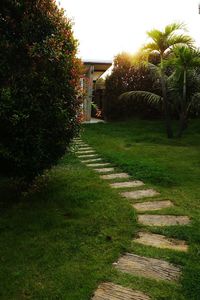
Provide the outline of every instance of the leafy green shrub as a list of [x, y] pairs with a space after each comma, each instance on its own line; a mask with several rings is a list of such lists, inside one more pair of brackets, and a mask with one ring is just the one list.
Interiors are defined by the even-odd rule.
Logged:
[[1, 173], [20, 176], [31, 179], [56, 162], [64, 153], [72, 138], [77, 134], [78, 128], [77, 113], [78, 105], [77, 96], [80, 62], [76, 57], [77, 43], [73, 36], [71, 21], [64, 16], [64, 11], [58, 8], [54, 0], [3, 0], [1, 4], [0, 21], [0, 30], [1, 34], [0, 47], [0, 156]]
[[151, 68], [135, 61], [134, 57], [132, 57], [125, 53], [121, 54], [117, 55], [114, 61], [114, 67], [112, 71], [111, 75], [106, 78], [105, 86], [106, 86], [105, 92], [105, 96], [104, 115], [109, 119], [121, 119], [135, 115], [145, 117], [151, 117], [160, 116], [162, 112], [162, 108], [160, 106], [153, 103], [147, 103], [142, 97], [138, 97], [137, 99], [126, 101], [123, 99], [119, 99], [119, 97], [122, 93], [135, 90], [144, 90], [161, 94], [159, 82], [155, 78], [155, 76]]

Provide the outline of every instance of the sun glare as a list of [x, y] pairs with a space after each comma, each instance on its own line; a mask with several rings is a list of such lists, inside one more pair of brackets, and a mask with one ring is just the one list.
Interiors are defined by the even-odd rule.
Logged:
[[190, 35], [194, 38], [198, 47], [200, 44], [200, 18], [198, 6], [199, 0], [169, 0], [166, 2], [158, 0], [142, 0], [138, 1], [128, 0], [119, 1], [109, 0], [102, 0], [98, 3], [92, 0], [87, 0], [83, 1], [77, 0], [59, 0], [60, 4], [66, 11], [67, 16], [73, 19], [74, 23], [74, 32], [76, 37], [79, 41], [79, 55], [84, 59], [112, 59], [114, 55], [120, 52], [125, 51], [133, 53], [137, 51], [146, 41], [146, 32], [154, 28], [162, 29], [166, 25], [175, 21], [186, 23]]

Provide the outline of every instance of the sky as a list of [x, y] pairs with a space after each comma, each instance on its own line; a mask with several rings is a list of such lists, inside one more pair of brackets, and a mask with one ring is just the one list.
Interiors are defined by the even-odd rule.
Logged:
[[78, 55], [84, 60], [112, 60], [114, 56], [123, 51], [134, 53], [143, 45], [147, 42], [146, 32], [154, 28], [162, 30], [166, 25], [175, 21], [184, 22], [187, 26], [188, 32], [194, 39], [198, 47], [200, 47], [200, 15], [198, 12], [198, 7], [200, 0], [124, 0], [98, 0], [59, 0], [60, 6], [64, 8], [68, 17], [72, 19], [74, 35], [79, 40], [79, 50]]

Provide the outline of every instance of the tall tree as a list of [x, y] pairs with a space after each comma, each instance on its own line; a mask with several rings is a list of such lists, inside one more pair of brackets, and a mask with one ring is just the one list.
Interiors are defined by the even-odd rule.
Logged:
[[79, 84], [79, 62], [76, 57], [77, 43], [73, 35], [71, 21], [65, 15], [63, 10], [59, 9], [54, 0], [2, 0], [0, 12], [0, 106], [0, 158], [1, 172], [14, 176], [21, 176], [31, 180], [45, 169], [51, 167], [64, 153], [70, 142], [78, 130], [77, 112], [79, 105], [77, 98], [77, 88]]
[[179, 129], [178, 136], [181, 136], [183, 131], [187, 126], [188, 113], [194, 104], [197, 104], [196, 101], [199, 101], [199, 86], [197, 83], [195, 89], [190, 89], [188, 92], [188, 81], [191, 80], [191, 77], [194, 77], [195, 68], [200, 67], [200, 53], [198, 50], [185, 46], [178, 46], [174, 48], [172, 55], [169, 58], [166, 64], [174, 67], [175, 70], [171, 77], [171, 81], [172, 91], [175, 96], [177, 109], [179, 113], [180, 123]]
[[149, 54], [153, 52], [157, 53], [160, 57], [160, 75], [162, 90], [162, 96], [164, 107], [165, 118], [167, 134], [168, 138], [172, 138], [173, 134], [169, 109], [169, 105], [167, 97], [167, 90], [165, 74], [164, 65], [164, 60], [166, 56], [174, 46], [186, 44], [187, 45], [191, 45], [193, 41], [192, 41], [191, 37], [187, 35], [179, 32], [181, 31], [185, 31], [185, 25], [181, 23], [173, 23], [166, 26], [164, 30], [165, 31], [161, 31], [156, 29], [146, 32], [151, 41], [145, 45], [143, 49], [149, 53]]

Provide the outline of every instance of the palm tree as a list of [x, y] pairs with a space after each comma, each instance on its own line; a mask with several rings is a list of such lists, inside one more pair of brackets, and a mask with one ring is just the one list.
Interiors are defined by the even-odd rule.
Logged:
[[[189, 111], [194, 104], [199, 100], [199, 91], [196, 85], [198, 92], [193, 89], [189, 96], [189, 91], [187, 94], [187, 85], [189, 77], [193, 76], [194, 78], [195, 68], [200, 67], [200, 53], [198, 50], [185, 46], [178, 46], [173, 49], [173, 52], [167, 61], [167, 65], [174, 66], [175, 70], [171, 77], [172, 92], [174, 93], [177, 99], [179, 99], [179, 103], [178, 108], [180, 120], [180, 125], [178, 134], [179, 138], [187, 125], [187, 120]], [[182, 90], [180, 98], [179, 94], [180, 86]]]
[[[173, 132], [172, 130], [169, 109], [169, 104], [167, 98], [167, 91], [165, 71], [164, 61], [167, 55], [172, 50], [174, 46], [179, 45], [191, 45], [193, 42], [190, 36], [183, 34], [179, 32], [180, 30], [185, 31], [185, 25], [182, 23], [173, 23], [166, 26], [163, 32], [156, 29], [150, 30], [152, 31], [147, 32], [148, 37], [152, 40], [148, 43], [142, 49], [149, 54], [153, 53], [157, 53], [160, 58], [160, 78], [162, 90], [162, 97], [164, 108], [166, 127], [168, 139], [173, 137]], [[130, 92], [126, 96], [133, 96], [133, 92], [131, 95]]]
[[181, 45], [185, 44], [190, 45], [192, 44], [192, 40], [190, 36], [185, 35], [178, 32], [180, 30], [185, 30], [185, 25], [182, 23], [173, 23], [166, 26], [163, 32], [156, 29], [150, 30], [152, 31], [147, 32], [148, 37], [153, 41], [145, 45], [144, 49], [149, 53], [155, 52], [159, 54], [160, 58], [160, 77], [161, 81], [162, 93], [164, 107], [166, 126], [167, 134], [168, 138], [172, 138], [173, 134], [170, 117], [169, 108], [167, 97], [167, 92], [165, 76], [164, 67], [164, 59], [167, 54], [173, 47], [177, 45]]

